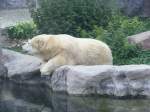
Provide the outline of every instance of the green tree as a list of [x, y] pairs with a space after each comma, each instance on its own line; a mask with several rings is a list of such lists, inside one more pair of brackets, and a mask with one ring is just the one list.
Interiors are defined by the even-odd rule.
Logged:
[[55, 33], [53, 34], [64, 33], [71, 34], [75, 36], [77, 35], [77, 31], [76, 30], [80, 28], [85, 30], [88, 31], [92, 30], [93, 26], [96, 25], [105, 27], [108, 25], [108, 21], [110, 21], [112, 14], [112, 8], [108, 5], [105, 4], [111, 4], [109, 3], [113, 0], [42, 0], [39, 2], [40, 6], [37, 10], [33, 11], [32, 15], [34, 19], [34, 21], [41, 32], [42, 33]]

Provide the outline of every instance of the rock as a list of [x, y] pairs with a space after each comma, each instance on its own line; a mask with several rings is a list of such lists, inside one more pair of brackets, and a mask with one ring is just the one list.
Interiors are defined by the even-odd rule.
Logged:
[[3, 78], [7, 77], [8, 70], [7, 69], [2, 62], [2, 60], [1, 55], [2, 57], [2, 51], [0, 47], [0, 77]]
[[[26, 55], [12, 51], [4, 49], [2, 50], [3, 54], [1, 57], [2, 61], [4, 64], [8, 69], [8, 75], [9, 79], [12, 79], [9, 81], [15, 81], [15, 84], [18, 85], [18, 88], [23, 86], [25, 83], [25, 87], [29, 87], [30, 88], [34, 84], [35, 87], [39, 88], [39, 87], [51, 89], [55, 92], [64, 92], [69, 94], [70, 95], [89, 95], [93, 94], [98, 95], [105, 95], [119, 97], [135, 96], [150, 97], [150, 66], [148, 65], [130, 65], [118, 66], [108, 65], [86, 66], [63, 66], [59, 68], [55, 71], [51, 77], [50, 76], [42, 77], [40, 75], [39, 69], [42, 62], [41, 60], [32, 56]], [[16, 91], [15, 89], [12, 90]]]
[[0, 0], [0, 9], [12, 9], [21, 8], [19, 9], [24, 8], [28, 8], [28, 7], [31, 3], [33, 7], [34, 6], [35, 7], [37, 3], [38, 5], [38, 0]]
[[2, 78], [6, 78], [7, 76], [8, 71], [6, 67], [1, 63], [0, 64], [0, 77]]
[[38, 58], [31, 56], [23, 54], [13, 51], [5, 49], [2, 49], [2, 53], [3, 51], [1, 58], [2, 56], [1, 60], [2, 59], [5, 66], [7, 67], [8, 71], [8, 77], [11, 79], [16, 79], [21, 80], [22, 78], [22, 80], [26, 79], [30, 78], [29, 79], [33, 77], [34, 75], [38, 75], [39, 74], [40, 76], [40, 72], [39, 69], [41, 65], [42, 61]]
[[141, 16], [146, 17], [150, 17], [150, 0], [144, 0], [143, 15]]
[[0, 9], [3, 9], [8, 8], [6, 9], [10, 8], [8, 9], [15, 8], [26, 8], [27, 7], [27, 3], [26, 2], [28, 1], [24, 0], [0, 0]]
[[135, 35], [129, 36], [128, 39], [129, 43], [134, 44], [136, 44], [140, 46], [144, 49], [146, 50], [150, 50], [150, 31], [148, 31], [146, 32], [140, 33]]
[[2, 50], [0, 46], [0, 63], [2, 63]]
[[2, 30], [3, 28], [5, 32], [6, 31], [8, 27], [13, 26], [14, 26], [19, 23], [22, 22], [28, 22], [32, 21], [31, 14], [29, 11], [29, 9], [12, 9], [10, 10], [0, 10], [0, 27]]
[[148, 0], [117, 0], [117, 6], [119, 6], [119, 7], [123, 13], [129, 16], [137, 16], [146, 17], [150, 17], [150, 1]]
[[136, 15], [141, 15], [141, 14], [143, 10], [144, 4], [144, 0], [116, 0], [118, 1], [118, 5], [125, 14], [131, 16], [136, 16], [134, 15], [138, 16]]
[[52, 76], [51, 81], [51, 86], [53, 91], [63, 92], [62, 91], [69, 93], [67, 94], [80, 95], [86, 95], [93, 94], [100, 95], [119, 96], [119, 97], [126, 96], [150, 96], [150, 66], [148, 65], [132, 65], [118, 66], [104, 65], [101, 65], [97, 66], [65, 66], [58, 69], [55, 72]]

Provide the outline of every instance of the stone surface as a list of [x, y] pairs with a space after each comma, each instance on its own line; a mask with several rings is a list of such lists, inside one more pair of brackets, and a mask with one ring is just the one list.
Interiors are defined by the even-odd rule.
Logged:
[[150, 17], [150, 0], [117, 0], [117, 2], [120, 9], [121, 7], [122, 13], [123, 11], [126, 15], [131, 16], [137, 16], [146, 17]]
[[8, 70], [8, 77], [11, 78], [24, 79], [33, 77], [33, 75], [38, 74], [40, 74], [39, 68], [40, 68], [42, 61], [39, 59], [35, 57], [23, 54], [13, 51], [5, 49], [2, 49], [2, 55], [1, 57], [2, 61], [7, 68]]
[[[63, 66], [59, 68], [55, 71], [51, 77], [49, 76], [41, 77], [40, 74], [39, 69], [41, 65], [42, 61], [37, 58], [12, 51], [4, 49], [1, 51], [3, 52], [1, 57], [2, 61], [4, 64], [8, 69], [8, 78], [20, 87], [20, 83], [22, 85], [28, 85], [29, 89], [33, 84], [36, 87], [40, 86], [44, 87], [48, 87], [48, 88], [53, 90], [53, 92], [59, 92], [63, 93], [64, 92], [69, 94], [70, 95], [92, 95], [90, 94], [99, 95], [105, 95], [119, 97], [138, 96], [145, 97], [150, 97], [150, 66], [148, 65], [132, 65], [116, 66], [108, 65], [86, 66]], [[0, 70], [1, 72], [1, 67]]]
[[65, 66], [58, 69], [56, 71], [53, 75], [51, 79], [52, 87], [53, 91], [63, 91], [69, 93], [67, 94], [79, 95], [83, 95], [96, 94], [100, 95], [121, 96], [150, 96], [150, 66], [146, 65], [136, 65], [116, 66], [111, 66], [104, 65], [100, 66]]
[[2, 56], [1, 58], [2, 54], [2, 49], [0, 47], [0, 77], [3, 78], [7, 77], [8, 70], [7, 69], [2, 62]]
[[2, 62], [2, 50], [0, 46], [0, 62]]
[[150, 31], [146, 31], [148, 32], [145, 32], [138, 34], [130, 36], [128, 38], [129, 43], [134, 44], [136, 44], [142, 47], [143, 49], [150, 50]]
[[150, 0], [144, 0], [143, 15], [142, 13], [143, 18], [144, 17], [150, 17]]
[[143, 3], [144, 5], [144, 0], [118, 0], [118, 5], [126, 15], [132, 16], [135, 15], [140, 15], [142, 12], [144, 6]]
[[6, 9], [10, 8], [8, 9], [15, 8], [23, 8], [27, 7], [27, 0], [0, 0], [0, 9], [3, 9], [8, 8]]
[[4, 29], [8, 27], [16, 25], [17, 23], [24, 22], [32, 21], [31, 15], [28, 9], [15, 9], [11, 10], [0, 10], [0, 28], [3, 29]]
[[0, 64], [0, 77], [4, 78], [7, 77], [7, 73], [8, 71], [6, 67], [1, 63]]
[[38, 3], [38, 0], [0, 0], [0, 9], [14, 9], [18, 8], [16, 9], [21, 8], [19, 9], [24, 8], [28, 8], [28, 7], [31, 3], [33, 8], [33, 5], [35, 8]]

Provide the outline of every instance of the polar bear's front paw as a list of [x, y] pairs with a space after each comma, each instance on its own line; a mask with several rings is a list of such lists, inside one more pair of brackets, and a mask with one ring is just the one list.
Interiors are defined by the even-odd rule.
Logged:
[[43, 68], [40, 69], [41, 75], [42, 76], [46, 76], [50, 75], [50, 73], [47, 69], [43, 67]]
[[48, 80], [52, 79], [51, 78], [50, 72], [47, 70], [43, 68], [40, 69], [41, 74], [41, 78]]

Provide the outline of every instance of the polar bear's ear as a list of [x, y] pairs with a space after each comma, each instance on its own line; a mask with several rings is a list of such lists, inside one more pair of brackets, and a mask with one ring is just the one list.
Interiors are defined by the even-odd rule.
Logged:
[[37, 41], [37, 43], [39, 47], [43, 47], [44, 45], [44, 41], [41, 39]]

